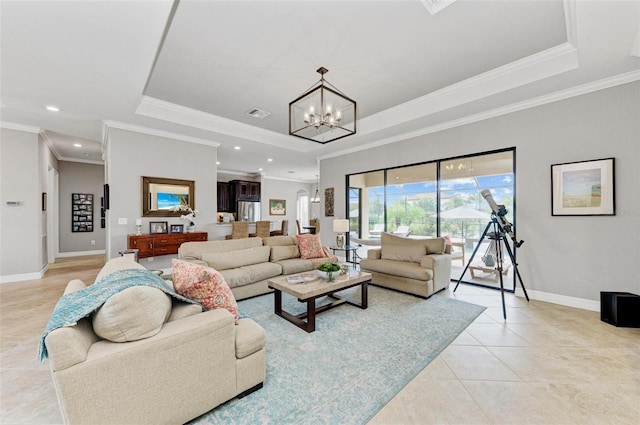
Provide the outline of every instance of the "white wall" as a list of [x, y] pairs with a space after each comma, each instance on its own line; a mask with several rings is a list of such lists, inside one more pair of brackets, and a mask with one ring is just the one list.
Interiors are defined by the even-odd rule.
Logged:
[[[64, 161], [59, 161], [59, 180], [60, 184], [59, 197], [59, 251], [61, 255], [76, 253], [84, 255], [93, 254], [89, 251], [104, 252], [106, 232], [101, 226], [101, 199], [103, 195], [104, 173], [104, 166], [93, 164]], [[93, 194], [93, 232], [72, 232], [72, 208], [71, 201], [73, 193]], [[96, 242], [93, 246], [90, 241]]]
[[[40, 277], [46, 266], [47, 261], [46, 238], [46, 212], [42, 211], [42, 193], [47, 191], [47, 167], [57, 167], [57, 162], [37, 131], [21, 131], [8, 128], [0, 128], [0, 281], [10, 281], [32, 279]], [[18, 206], [9, 206], [6, 201], [20, 201]]]
[[[640, 276], [636, 264], [640, 258], [640, 102], [640, 83], [635, 82], [460, 127], [357, 153], [322, 160], [320, 166], [321, 188], [336, 187], [335, 213], [338, 218], [345, 215], [345, 175], [360, 172], [516, 146], [517, 235], [526, 242], [517, 252], [520, 271], [527, 290], [598, 302], [600, 291], [623, 291], [640, 293]], [[596, 159], [615, 156], [616, 215], [595, 217], [551, 217], [550, 164]], [[333, 237], [328, 219], [323, 217], [322, 240], [326, 241]]]
[[[216, 222], [217, 196], [216, 178], [217, 172], [217, 148], [203, 144], [189, 143], [183, 141], [120, 129], [110, 128], [106, 150], [106, 180], [110, 187], [110, 209], [107, 213], [107, 258], [117, 257], [120, 251], [127, 248], [127, 235], [136, 233], [135, 219], [142, 217], [142, 176], [170, 178], [195, 181], [195, 206], [200, 211], [195, 221], [196, 231], [206, 231], [212, 234]], [[141, 264], [150, 269], [171, 268], [171, 259], [177, 256], [162, 256], [151, 259], [140, 259]], [[185, 224], [178, 218], [143, 217], [143, 233], [149, 233], [149, 221], [166, 221], [170, 224]], [[127, 224], [118, 224], [121, 218], [127, 220]]]
[[[314, 192], [311, 192], [311, 185], [303, 182], [288, 181], [264, 177], [261, 184], [262, 197], [261, 212], [263, 220], [280, 221], [284, 219], [288, 220], [288, 229], [289, 235], [297, 235], [296, 221], [297, 203], [297, 193], [301, 190], [306, 190], [312, 196]], [[275, 216], [269, 215], [269, 199], [282, 199], [286, 201], [286, 216]], [[315, 183], [313, 186], [315, 191]]]

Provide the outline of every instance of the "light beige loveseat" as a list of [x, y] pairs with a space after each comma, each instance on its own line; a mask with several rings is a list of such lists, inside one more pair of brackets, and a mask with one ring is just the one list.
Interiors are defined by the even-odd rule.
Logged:
[[179, 259], [211, 267], [217, 270], [222, 274], [237, 300], [243, 299], [272, 292], [268, 285], [268, 280], [276, 276], [293, 274], [312, 270], [323, 262], [338, 261], [337, 256], [329, 254], [328, 248], [323, 247], [324, 257], [309, 259], [302, 259], [294, 236], [276, 236], [263, 239], [259, 237], [201, 242], [186, 242], [181, 245], [178, 252]]
[[372, 274], [372, 283], [381, 286], [426, 298], [448, 286], [450, 281], [451, 258], [450, 247], [445, 245], [445, 238], [422, 239], [401, 237], [386, 233], [381, 233], [381, 247], [368, 250], [366, 259], [362, 259], [360, 263], [361, 270]]
[[[54, 383], [65, 424], [181, 424], [205, 413], [226, 401], [261, 387], [265, 377], [265, 333], [263, 328], [249, 318], [242, 318], [236, 326], [233, 316], [226, 309], [217, 309], [204, 312], [199, 304], [190, 304], [168, 299], [169, 317], [155, 336], [129, 342], [113, 342], [97, 337], [90, 317], [78, 321], [77, 325], [59, 328], [49, 333], [45, 340]], [[126, 258], [116, 258], [108, 262], [101, 271], [97, 279], [116, 270], [144, 267]], [[109, 302], [117, 296], [123, 298], [124, 308], [131, 308], [135, 297], [129, 291], [142, 287], [132, 287], [110, 297]], [[85, 288], [83, 281], [73, 280], [68, 284], [65, 294]], [[157, 308], [147, 305], [139, 308], [149, 308], [149, 315], [153, 315]], [[169, 297], [156, 288], [143, 288], [159, 292], [161, 296]]]

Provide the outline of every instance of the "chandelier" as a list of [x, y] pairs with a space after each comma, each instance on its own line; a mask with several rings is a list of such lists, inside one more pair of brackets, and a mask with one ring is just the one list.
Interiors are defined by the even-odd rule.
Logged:
[[289, 134], [298, 137], [324, 144], [356, 133], [356, 102], [345, 95], [324, 79], [324, 75], [329, 71], [322, 67], [315, 71], [321, 74], [321, 79], [296, 99], [289, 103]]
[[317, 182], [316, 191], [314, 195], [311, 199], [310, 202], [313, 203], [320, 203], [319, 184], [319, 179], [318, 175], [316, 175], [317, 179]]

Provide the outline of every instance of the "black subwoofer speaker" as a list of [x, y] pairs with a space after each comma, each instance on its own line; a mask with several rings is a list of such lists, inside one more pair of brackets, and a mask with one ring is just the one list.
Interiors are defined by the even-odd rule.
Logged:
[[638, 295], [626, 292], [601, 292], [601, 320], [618, 327], [627, 327], [640, 328], [640, 296]]

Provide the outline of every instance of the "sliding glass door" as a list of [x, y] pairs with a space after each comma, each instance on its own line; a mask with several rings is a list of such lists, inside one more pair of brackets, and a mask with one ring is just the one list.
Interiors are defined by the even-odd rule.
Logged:
[[[452, 279], [457, 280], [461, 278], [465, 282], [499, 289], [499, 275], [495, 269], [497, 248], [486, 236], [481, 240], [482, 235], [490, 222], [492, 210], [486, 200], [482, 195], [482, 191], [489, 190], [496, 203], [504, 205], [508, 209], [507, 219], [513, 223], [514, 194], [515, 190], [514, 154], [512, 150], [502, 152], [456, 158], [440, 162], [440, 209], [438, 214], [440, 222], [440, 235], [449, 236], [452, 242]], [[506, 289], [511, 290], [515, 288], [510, 257], [504, 251], [503, 282]], [[464, 269], [468, 264], [467, 272], [461, 276]]]
[[[369, 246], [375, 246], [382, 232], [389, 232], [403, 237], [420, 238], [447, 236], [452, 240], [453, 257], [451, 275], [456, 282], [460, 277], [466, 283], [499, 288], [499, 276], [495, 268], [496, 253], [501, 251], [485, 237], [481, 242], [483, 231], [491, 221], [491, 208], [480, 192], [489, 190], [496, 202], [504, 205], [508, 211], [507, 218], [514, 226], [515, 188], [515, 149], [444, 159], [426, 163], [373, 171], [347, 176], [348, 194], [348, 215], [351, 225], [350, 237], [354, 242]], [[511, 260], [505, 252], [505, 265], [503, 269], [503, 281], [507, 290], [515, 289]], [[469, 265], [463, 277], [462, 271]]]

